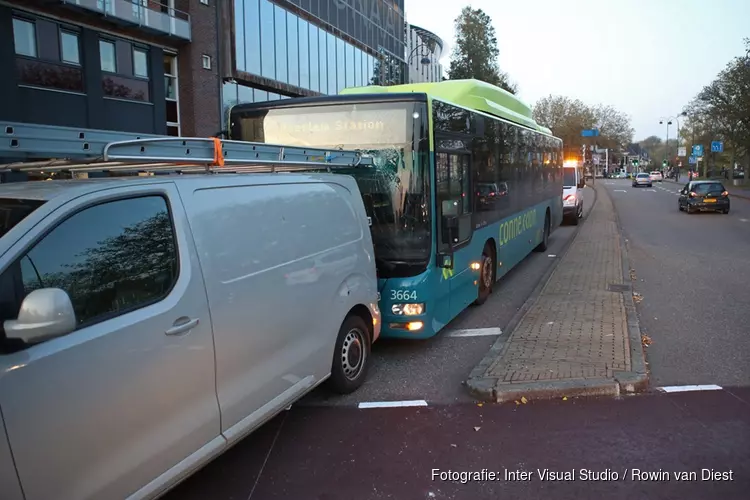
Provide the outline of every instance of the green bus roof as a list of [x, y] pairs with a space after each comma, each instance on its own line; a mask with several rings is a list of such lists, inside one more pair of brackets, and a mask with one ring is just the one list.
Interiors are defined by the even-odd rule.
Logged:
[[342, 95], [363, 94], [405, 93], [413, 92], [426, 94], [433, 98], [451, 103], [466, 108], [479, 111], [493, 115], [518, 123], [546, 134], [552, 135], [551, 130], [536, 123], [532, 115], [531, 107], [506, 90], [482, 81], [474, 79], [448, 80], [432, 83], [421, 83], [387, 86], [370, 86], [347, 88], [341, 91]]

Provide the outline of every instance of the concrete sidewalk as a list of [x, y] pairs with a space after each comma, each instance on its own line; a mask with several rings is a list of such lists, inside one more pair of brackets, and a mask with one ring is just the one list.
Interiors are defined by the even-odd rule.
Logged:
[[568, 250], [561, 257], [557, 266], [536, 298], [532, 297], [525, 314], [516, 325], [505, 342], [499, 341], [472, 372], [467, 382], [470, 391], [481, 399], [500, 402], [513, 400], [583, 395], [611, 395], [639, 390], [647, 385], [648, 378], [631, 288], [626, 248], [622, 239], [616, 214], [610, 195], [601, 183], [595, 186], [597, 200]]

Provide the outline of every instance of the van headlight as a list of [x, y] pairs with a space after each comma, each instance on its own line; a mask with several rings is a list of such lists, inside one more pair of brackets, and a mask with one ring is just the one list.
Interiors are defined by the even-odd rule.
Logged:
[[410, 316], [423, 314], [425, 309], [425, 303], [407, 303], [405, 304], [392, 304], [392, 313], [396, 315], [405, 315]]

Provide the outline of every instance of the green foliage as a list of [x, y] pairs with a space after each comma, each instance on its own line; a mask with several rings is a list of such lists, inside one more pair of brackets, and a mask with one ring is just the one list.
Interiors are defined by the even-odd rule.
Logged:
[[703, 144], [708, 151], [712, 140], [724, 140], [724, 149], [729, 154], [714, 160], [718, 160], [717, 165], [729, 160], [724, 166], [732, 165], [737, 159], [745, 158], [746, 174], [750, 168], [750, 38], [744, 40], [747, 53], [743, 56], [734, 58], [717, 76], [714, 81], [702, 89], [686, 108], [689, 119], [681, 135], [694, 144]]
[[632, 142], [633, 130], [628, 116], [612, 107], [604, 105], [590, 106], [578, 99], [574, 99], [564, 96], [556, 96], [550, 95], [539, 100], [533, 107], [533, 116], [537, 123], [551, 129], [554, 135], [562, 139], [567, 151], [580, 147], [584, 140], [581, 136], [581, 130], [596, 128], [600, 131], [600, 136], [592, 139], [598, 147], [618, 149]]
[[467, 6], [463, 8], [459, 16], [455, 19], [456, 43], [452, 53], [448, 72], [450, 79], [477, 79], [497, 86], [515, 94], [518, 90], [517, 86], [510, 82], [508, 75], [500, 71], [498, 64], [499, 52], [495, 30], [491, 19], [484, 11]]

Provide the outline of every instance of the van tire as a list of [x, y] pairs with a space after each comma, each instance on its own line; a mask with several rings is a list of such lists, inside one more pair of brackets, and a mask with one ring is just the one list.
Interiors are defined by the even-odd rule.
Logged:
[[370, 363], [371, 345], [371, 336], [370, 329], [363, 318], [355, 314], [350, 314], [341, 325], [335, 345], [331, 374], [327, 385], [334, 392], [341, 394], [348, 394], [353, 392], [361, 386], [366, 379]]
[[542, 241], [534, 249], [534, 251], [539, 252], [543, 252], [547, 250], [549, 242], [550, 226], [550, 217], [549, 212], [546, 212], [543, 232]]
[[[480, 305], [484, 304], [491, 294], [493, 290], [496, 274], [496, 260], [492, 245], [489, 241], [486, 242], [482, 253], [480, 265], [480, 272], [478, 282], [478, 294], [477, 298], [474, 302], [475, 305]], [[486, 278], [489, 278], [490, 284], [486, 283]], [[489, 272], [489, 276], [485, 274]]]

